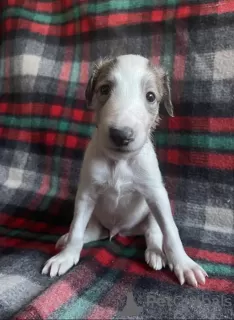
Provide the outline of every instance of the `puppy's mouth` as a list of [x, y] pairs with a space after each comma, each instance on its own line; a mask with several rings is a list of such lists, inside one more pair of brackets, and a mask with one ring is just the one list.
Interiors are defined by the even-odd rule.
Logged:
[[116, 147], [109, 147], [108, 149], [113, 152], [120, 154], [130, 154], [135, 153], [140, 151], [141, 147], [140, 148], [132, 149], [127, 149], [119, 147], [120, 148]]
[[110, 150], [115, 152], [122, 153], [129, 153], [133, 152], [133, 151], [121, 148], [109, 148]]

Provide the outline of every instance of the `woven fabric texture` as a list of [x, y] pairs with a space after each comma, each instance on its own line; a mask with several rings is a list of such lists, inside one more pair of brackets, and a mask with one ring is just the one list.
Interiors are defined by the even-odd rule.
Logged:
[[[234, 0], [101, 0], [73, 0], [51, 1], [1, 0], [0, 7], [0, 281], [0, 318], [31, 319], [121, 319], [128, 316], [133, 319], [233, 319], [234, 287], [234, 133]], [[100, 57], [121, 55], [128, 53], [142, 54], [166, 69], [170, 76], [175, 117], [169, 118], [161, 111], [162, 121], [153, 136], [161, 169], [170, 198], [174, 216], [185, 248], [191, 257], [200, 263], [209, 274], [206, 285], [195, 289], [188, 286], [181, 287], [173, 274], [167, 268], [157, 272], [150, 269], [144, 261], [145, 242], [141, 237], [131, 238], [116, 237], [111, 241], [101, 241], [87, 245], [82, 252], [81, 262], [63, 277], [52, 279], [40, 273], [44, 263], [55, 251], [54, 245], [59, 236], [67, 231], [72, 218], [75, 195], [79, 181], [79, 174], [83, 155], [93, 129], [92, 113], [85, 109], [84, 92], [94, 61]]]

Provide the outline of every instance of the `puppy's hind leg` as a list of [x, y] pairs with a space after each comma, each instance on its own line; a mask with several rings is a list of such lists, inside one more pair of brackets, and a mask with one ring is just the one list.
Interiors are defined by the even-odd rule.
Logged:
[[154, 269], [159, 270], [166, 266], [166, 258], [163, 252], [163, 236], [160, 228], [157, 222], [151, 213], [150, 213], [148, 217], [147, 225], [145, 231], [145, 236], [146, 244], [147, 248], [145, 252], [145, 259], [148, 265]]
[[[109, 237], [109, 231], [103, 227], [95, 216], [92, 216], [89, 222], [85, 231], [83, 244], [84, 243], [85, 244], [91, 242], [107, 238]], [[66, 246], [68, 238], [68, 233], [65, 234], [59, 238], [56, 244], [56, 248], [62, 248]]]

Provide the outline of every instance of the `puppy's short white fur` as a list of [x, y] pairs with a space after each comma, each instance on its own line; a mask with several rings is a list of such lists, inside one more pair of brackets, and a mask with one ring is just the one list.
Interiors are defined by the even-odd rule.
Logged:
[[150, 135], [158, 120], [159, 103], [163, 102], [171, 117], [173, 112], [167, 75], [161, 68], [153, 66], [146, 58], [136, 55], [124, 55], [114, 59], [106, 59], [97, 64], [94, 69], [86, 90], [86, 96], [89, 107], [95, 109], [97, 127], [86, 151], [81, 172], [79, 186], [76, 197], [74, 215], [69, 233], [60, 238], [57, 245], [62, 247], [62, 251], [47, 261], [41, 273], [53, 276], [62, 275], [74, 265], [78, 263], [83, 244], [95, 240], [120, 234], [127, 235], [144, 235], [146, 240], [145, 260], [154, 270], [159, 270], [167, 264], [175, 273], [181, 284], [185, 282], [194, 286], [205, 283], [206, 272], [186, 254], [173, 218], [167, 193], [163, 184], [156, 155], [150, 139]]

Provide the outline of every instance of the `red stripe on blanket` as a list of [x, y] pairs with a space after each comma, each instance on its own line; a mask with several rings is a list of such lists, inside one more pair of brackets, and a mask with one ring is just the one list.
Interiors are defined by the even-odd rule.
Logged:
[[[229, 12], [232, 8], [233, 4], [231, 0], [220, 0], [218, 4], [215, 2], [207, 4], [202, 4], [198, 5], [194, 4], [188, 5], [183, 5], [178, 6], [178, 18], [182, 18], [186, 17], [191, 14], [191, 10], [193, 10], [199, 14], [201, 12], [202, 15], [206, 15], [212, 13], [215, 9], [218, 14]], [[29, 1], [24, 3], [24, 8], [27, 9], [39, 12], [52, 13], [56, 12], [57, 13], [62, 12], [66, 9], [70, 9], [70, 8], [74, 7], [74, 2], [71, 0], [65, 0], [61, 1], [56, 1], [40, 2], [34, 3], [33, 1]], [[18, 0], [8, 0], [8, 6], [18, 6]], [[165, 10], [168, 10], [166, 6]], [[220, 7], [217, 10], [216, 7]]]
[[[222, 14], [234, 11], [234, 2], [220, 1], [217, 6], [217, 3], [211, 4], [207, 4], [195, 5], [179, 7], [175, 9], [158, 9], [152, 11], [151, 15], [146, 15], [145, 12], [127, 13], [118, 13], [106, 15], [83, 17], [80, 18], [80, 32], [88, 32], [99, 29], [105, 28], [116, 27], [124, 25], [133, 25], [141, 23], [160, 22], [172, 18], [181, 19], [188, 18], [192, 16], [201, 16], [215, 14]], [[39, 33], [42, 35], [61, 36], [61, 31], [58, 25], [51, 25], [43, 24], [20, 18], [7, 18], [6, 20], [4, 33], [17, 29], [27, 29], [35, 33]], [[77, 32], [73, 22], [69, 22], [63, 25], [63, 35], [73, 35]]]
[[46, 232], [51, 235], [61, 235], [67, 232], [69, 228], [54, 225], [46, 223], [46, 222], [37, 221], [30, 219], [12, 216], [2, 212], [1, 211], [0, 216], [1, 225], [9, 228], [18, 229], [26, 229], [27, 231], [34, 232]]
[[189, 247], [185, 247], [186, 251], [188, 254], [189, 255], [195, 259], [207, 260], [213, 263], [233, 264], [233, 255], [224, 253], [211, 251], [200, 249], [193, 248]]
[[70, 135], [65, 133], [55, 132], [50, 132], [48, 129], [46, 132], [40, 131], [35, 131], [16, 129], [11, 129], [10, 131], [6, 129], [0, 127], [0, 138], [7, 139], [8, 141], [11, 140], [26, 142], [31, 143], [40, 143], [44, 145], [51, 146], [58, 145], [56, 146], [61, 146], [61, 145], [58, 141], [58, 139], [56, 139], [57, 135], [61, 135], [62, 138], [66, 138], [63, 146], [73, 149], [77, 148], [82, 149], [82, 150], [86, 148], [89, 141], [89, 139], [88, 138], [84, 138], [77, 136]]
[[[226, 170], [225, 169], [229, 170], [233, 170], [234, 168], [234, 155], [230, 154], [219, 154], [203, 152], [188, 151], [172, 149], [168, 149], [166, 154], [160, 153], [161, 158], [159, 159], [161, 160], [165, 160], [169, 163], [177, 165], [192, 165], [194, 166], [211, 168]], [[164, 156], [167, 159], [163, 159]]]
[[165, 128], [165, 127], [171, 130], [179, 130], [198, 131], [219, 132], [228, 132], [226, 133], [234, 132], [234, 118], [225, 118], [191, 117], [177, 117], [168, 119], [168, 128], [167, 125], [167, 124], [162, 121], [162, 127]]
[[0, 236], [0, 246], [4, 248], [13, 248], [28, 249], [39, 250], [46, 253], [50, 254], [54, 254], [55, 252], [55, 244], [51, 243], [50, 245], [49, 243], [43, 244], [42, 242], [30, 240], [26, 241], [22, 239], [10, 237]]
[[[52, 13], [58, 12], [58, 13], [63, 11], [66, 9], [72, 8], [72, 5], [74, 5], [74, 2], [71, 0], [64, 0], [60, 1], [55, 1], [41, 2], [37, 2], [36, 5], [36, 9], [35, 7], [35, 3], [32, 1], [25, 2], [24, 7], [25, 8], [32, 10], [36, 10], [38, 12], [42, 12], [49, 13], [54, 12]], [[19, 0], [15, 0], [15, 5], [17, 5], [17, 1]]]
[[10, 103], [12, 104], [2, 103], [0, 101], [0, 114], [8, 115], [21, 116], [42, 116], [46, 117], [60, 118], [63, 113], [69, 115], [68, 119], [80, 122], [91, 123], [93, 119], [93, 112], [82, 110], [76, 109], [72, 110], [72, 117], [69, 113], [71, 109], [69, 108], [63, 107], [60, 105], [53, 105], [45, 103], [37, 103], [31, 104], [33, 103], [16, 104]]

